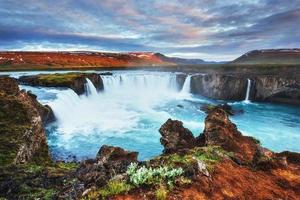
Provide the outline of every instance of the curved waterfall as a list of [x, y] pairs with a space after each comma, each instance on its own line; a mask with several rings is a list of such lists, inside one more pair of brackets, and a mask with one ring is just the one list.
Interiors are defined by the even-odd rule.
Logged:
[[85, 89], [86, 95], [88, 96], [92, 95], [96, 95], [98, 93], [97, 90], [93, 84], [90, 80], [91, 79], [86, 78]]

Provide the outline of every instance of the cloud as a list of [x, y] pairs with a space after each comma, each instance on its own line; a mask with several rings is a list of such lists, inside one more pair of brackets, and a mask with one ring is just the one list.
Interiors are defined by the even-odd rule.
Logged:
[[163, 53], [185, 57], [193, 57], [213, 60], [230, 59], [236, 57], [245, 52], [253, 49], [285, 47], [299, 47], [300, 43], [298, 39], [300, 19], [300, 1], [290, 0], [239, 0], [235, 1], [227, 0], [176, 0], [172, 1], [162, 0], [91, 0], [87, 1], [81, 0], [76, 1], [66, 0], [25, 0], [21, 2], [8, 0], [0, 2], [0, 50], [25, 49], [31, 45], [39, 49], [71, 49], [86, 49], [112, 51], [158, 51]]

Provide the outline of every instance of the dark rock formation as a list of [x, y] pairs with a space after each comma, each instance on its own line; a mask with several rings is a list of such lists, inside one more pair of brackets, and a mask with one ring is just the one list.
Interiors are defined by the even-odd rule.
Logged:
[[163, 153], [172, 153], [176, 152], [181, 151], [195, 147], [196, 143], [196, 140], [193, 135], [191, 131], [184, 127], [183, 128], [183, 124], [181, 121], [168, 119], [161, 127], [159, 131], [162, 136], [160, 140], [161, 143], [164, 147]]
[[256, 140], [251, 137], [243, 136], [237, 129], [236, 125], [231, 122], [228, 117], [227, 113], [221, 109], [217, 108], [212, 111], [208, 115], [205, 120], [205, 128], [203, 133], [203, 137], [206, 145], [216, 145], [221, 146], [224, 150], [235, 153], [235, 157], [239, 163], [248, 164], [252, 163], [255, 155], [259, 150], [259, 146]]
[[205, 75], [198, 75], [192, 76], [191, 81], [191, 92], [197, 94], [210, 98], [224, 100], [241, 100], [245, 99], [245, 97], [247, 86], [247, 79], [235, 76], [219, 74], [207, 74]]
[[30, 95], [24, 91], [19, 90], [17, 83], [14, 79], [7, 77], [0, 77], [0, 84], [0, 139], [1, 143], [0, 148], [0, 160], [1, 166], [7, 165], [13, 163], [18, 164], [27, 162], [33, 159], [35, 154], [41, 154], [45, 160], [50, 160], [46, 140], [45, 132], [40, 114], [41, 109], [50, 109], [47, 107], [45, 108], [40, 104]]
[[[289, 76], [283, 75], [277, 75], [249, 74], [251, 81], [250, 94], [249, 96], [251, 101], [264, 101], [293, 104], [300, 105], [300, 79], [299, 75], [295, 74]], [[209, 98], [225, 100], [244, 100], [246, 95], [247, 85], [247, 79], [249, 78], [242, 74], [233, 74], [229, 75], [223, 74], [209, 74], [205, 75], [196, 75], [192, 76], [191, 81], [191, 89], [192, 93], [201, 95]]]
[[185, 80], [187, 76], [186, 74], [176, 74], [176, 81], [178, 90], [181, 90], [184, 84]]
[[98, 186], [102, 186], [106, 184], [109, 179], [118, 174], [121, 174], [126, 172], [128, 166], [133, 162], [137, 162], [138, 153], [136, 152], [125, 151], [124, 149], [117, 147], [110, 146], [104, 145], [100, 149], [97, 155], [96, 159], [92, 159], [84, 161], [81, 165], [77, 171], [77, 176], [80, 181], [84, 183], [85, 187]]
[[94, 73], [69, 73], [65, 74], [44, 74], [28, 76], [22, 76], [17, 80], [22, 84], [24, 84], [34, 86], [55, 87], [67, 87], [72, 89], [79, 95], [84, 94], [85, 90], [86, 78], [90, 79], [91, 81], [97, 89], [97, 90], [101, 90], [105, 87], [103, 87], [103, 82], [101, 78], [98, 74]]
[[296, 76], [282, 77], [278, 75], [276, 76], [259, 76], [255, 78], [254, 93], [254, 100], [261, 101], [266, 101], [282, 103], [287, 103], [300, 105], [300, 78]]
[[243, 110], [234, 110], [229, 104], [225, 103], [225, 104], [214, 105], [210, 104], [204, 104], [199, 108], [203, 111], [207, 114], [208, 114], [212, 111], [217, 108], [223, 109], [228, 115], [231, 115], [240, 114], [244, 112]]

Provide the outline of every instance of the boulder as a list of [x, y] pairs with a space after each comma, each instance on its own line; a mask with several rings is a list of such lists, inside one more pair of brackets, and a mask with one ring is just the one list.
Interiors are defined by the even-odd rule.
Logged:
[[106, 184], [108, 180], [115, 176], [126, 172], [128, 166], [133, 162], [138, 162], [137, 160], [138, 152], [133, 152], [127, 151], [119, 147], [115, 147], [111, 146], [103, 145], [100, 149], [97, 155], [96, 159], [92, 159], [84, 161], [81, 165], [77, 171], [77, 176], [80, 181], [84, 183], [85, 187], [90, 187], [95, 186], [100, 187]]
[[183, 151], [192, 148], [196, 146], [196, 140], [191, 131], [184, 127], [182, 122], [177, 120], [168, 119], [161, 127], [159, 131], [162, 136], [160, 140], [161, 143], [164, 147], [163, 153], [167, 154], [168, 153], [172, 153], [180, 151]]

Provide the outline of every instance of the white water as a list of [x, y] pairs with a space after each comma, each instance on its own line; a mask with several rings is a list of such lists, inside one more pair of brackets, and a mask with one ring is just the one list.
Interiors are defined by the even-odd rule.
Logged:
[[93, 95], [92, 96], [97, 94], [98, 93], [97, 90], [93, 84], [90, 80], [91, 79], [86, 78], [85, 91], [87, 96]]
[[193, 76], [189, 75], [188, 75], [185, 80], [181, 91], [180, 94], [180, 96], [184, 98], [184, 97], [188, 98], [191, 94], [191, 77]]
[[249, 99], [250, 92], [251, 88], [251, 80], [249, 79], [247, 79], [247, 89], [246, 93], [245, 102], [250, 102]]
[[95, 131], [100, 132], [114, 132], [123, 133], [137, 126], [141, 116], [146, 113], [150, 115], [157, 115], [157, 118], [161, 117], [166, 118], [170, 116], [162, 112], [157, 112], [154, 108], [171, 100], [178, 98], [178, 94], [175, 74], [162, 75], [156, 74], [145, 74], [141, 75], [123, 74], [122, 75], [102, 76], [104, 87], [104, 92], [98, 93], [91, 81], [87, 79], [86, 90], [88, 96], [78, 96], [71, 90], [62, 91], [57, 95], [57, 99], [50, 104], [58, 120], [58, 124], [59, 132], [67, 138], [79, 133], [85, 135], [90, 134]]

